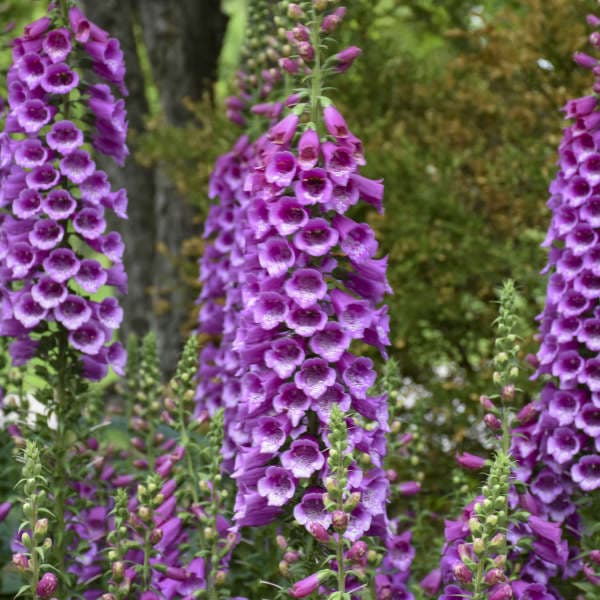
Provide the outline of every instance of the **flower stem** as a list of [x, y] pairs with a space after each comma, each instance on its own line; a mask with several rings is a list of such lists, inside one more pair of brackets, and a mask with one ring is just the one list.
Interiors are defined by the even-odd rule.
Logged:
[[40, 565], [38, 552], [35, 549], [35, 540], [33, 537], [33, 532], [38, 516], [37, 497], [32, 498], [32, 510], [30, 522], [31, 525], [32, 537], [34, 544], [34, 548], [31, 554], [30, 560], [31, 576], [31, 591], [33, 600], [38, 600], [37, 589], [40, 577], [39, 578]]
[[55, 552], [57, 559], [57, 569], [62, 575], [66, 573], [65, 565], [66, 545], [66, 529], [65, 510], [67, 490], [67, 445], [66, 440], [67, 428], [66, 424], [68, 408], [66, 378], [68, 366], [67, 347], [67, 341], [64, 335], [59, 335], [59, 341], [57, 371], [57, 383], [55, 391], [55, 404], [57, 424], [57, 432], [55, 450], [55, 475], [54, 479], [55, 491], [55, 511], [56, 521]]
[[[336, 553], [337, 567], [338, 591], [343, 594], [346, 591], [345, 586], [346, 577], [344, 563], [344, 539], [342, 533], [338, 533]], [[342, 451], [339, 452], [338, 461], [337, 478], [339, 487], [338, 491], [337, 502], [338, 510], [343, 511], [343, 498], [345, 486], [339, 484], [339, 483], [346, 480], [346, 470], [344, 464], [344, 456]]]
[[311, 42], [314, 49], [314, 63], [311, 74], [310, 111], [311, 109], [311, 122], [317, 127], [319, 116], [319, 105], [322, 87], [321, 57], [320, 52], [320, 30], [321, 20], [317, 15], [314, 5], [311, 6], [311, 20], [312, 24], [311, 33]]
[[187, 430], [185, 418], [183, 398], [179, 398], [179, 408], [178, 412], [180, 433], [180, 441], [185, 451], [187, 472], [191, 482], [192, 498], [194, 505], [199, 504], [198, 487], [198, 479], [191, 454], [192, 450], [192, 445]]
[[345, 594], [345, 581], [344, 556], [344, 548], [343, 544], [342, 535], [338, 533], [337, 553], [338, 571], [337, 569], [338, 585], [338, 591]]
[[144, 559], [142, 575], [143, 588], [144, 592], [149, 590], [150, 582], [150, 566], [149, 562], [151, 551], [151, 543], [150, 539], [151, 531], [149, 527], [145, 528], [144, 541]]

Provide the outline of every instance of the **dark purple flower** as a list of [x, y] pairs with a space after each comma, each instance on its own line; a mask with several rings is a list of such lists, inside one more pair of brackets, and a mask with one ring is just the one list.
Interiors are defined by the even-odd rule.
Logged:
[[281, 463], [283, 467], [292, 473], [295, 478], [308, 478], [316, 471], [320, 470], [324, 464], [324, 458], [322, 454], [319, 450], [318, 444], [309, 437], [293, 441], [289, 449], [281, 454]]
[[258, 493], [267, 499], [269, 506], [281, 506], [288, 502], [294, 494], [295, 490], [295, 481], [291, 474], [285, 469], [278, 467], [271, 466], [266, 469], [265, 476], [258, 481], [257, 486]]
[[571, 475], [574, 481], [579, 485], [581, 489], [587, 492], [597, 490], [600, 486], [600, 456], [596, 455], [585, 455], [571, 468]]

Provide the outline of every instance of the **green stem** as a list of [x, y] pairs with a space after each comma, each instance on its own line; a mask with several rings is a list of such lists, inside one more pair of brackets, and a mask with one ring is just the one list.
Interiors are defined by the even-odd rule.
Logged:
[[58, 373], [55, 394], [55, 401], [57, 424], [57, 430], [55, 458], [55, 513], [56, 519], [55, 552], [57, 559], [56, 567], [61, 574], [66, 574], [65, 562], [66, 546], [66, 529], [65, 510], [67, 490], [67, 471], [66, 424], [68, 408], [68, 403], [66, 383], [66, 377], [68, 366], [66, 339], [64, 335], [59, 335], [58, 362], [57, 367]]
[[338, 534], [337, 552], [338, 572], [338, 591], [345, 594], [345, 580], [344, 557], [343, 552], [344, 552], [342, 536], [341, 534]]
[[322, 83], [321, 61], [320, 48], [320, 32], [321, 20], [317, 15], [313, 4], [311, 10], [312, 29], [311, 32], [311, 40], [314, 50], [314, 64], [312, 69], [311, 78], [310, 108], [311, 112], [311, 122], [317, 127], [319, 116], [319, 100], [321, 95]]
[[60, 11], [63, 19], [66, 24], [68, 21], [68, 0], [60, 0]]
[[150, 566], [149, 562], [151, 551], [152, 546], [150, 540], [151, 531], [148, 526], [145, 531], [144, 546], [144, 559], [142, 577], [143, 587], [143, 591], [148, 591], [150, 583]]
[[39, 571], [40, 567], [38, 554], [35, 549], [37, 544], [35, 540], [34, 531], [35, 524], [38, 516], [37, 505], [37, 499], [35, 496], [32, 500], [32, 510], [30, 523], [33, 548], [30, 559], [32, 576], [31, 577], [31, 591], [33, 600], [38, 600], [37, 589], [39, 582]]
[[[337, 541], [336, 556], [338, 565], [337, 568], [338, 590], [342, 594], [346, 592], [345, 584], [346, 574], [345, 576], [344, 557], [344, 539], [342, 533], [338, 533]], [[337, 500], [338, 510], [343, 511], [343, 501], [344, 487], [346, 486], [339, 485], [339, 482], [345, 479], [344, 455], [343, 454], [344, 449], [339, 446], [337, 477], [339, 487]]]
[[484, 562], [482, 557], [478, 562], [476, 572], [474, 579], [474, 593], [473, 600], [485, 600], [484, 596], [481, 595], [481, 588], [483, 580], [483, 568]]
[[191, 455], [192, 446], [190, 443], [190, 439], [187, 430], [185, 419], [183, 398], [181, 396], [178, 400], [178, 410], [180, 434], [180, 440], [185, 452], [188, 475], [192, 483], [191, 487], [192, 491], [192, 497], [194, 505], [199, 504], [198, 487], [198, 481], [196, 471], [194, 468], [193, 459]]
[[212, 489], [211, 488], [210, 514], [211, 518], [210, 525], [212, 532], [210, 570], [207, 588], [208, 596], [210, 600], [218, 600], [218, 594], [216, 588], [216, 574], [219, 565], [218, 540], [217, 527], [218, 505], [218, 495], [216, 489], [215, 473], [213, 468], [211, 479]]

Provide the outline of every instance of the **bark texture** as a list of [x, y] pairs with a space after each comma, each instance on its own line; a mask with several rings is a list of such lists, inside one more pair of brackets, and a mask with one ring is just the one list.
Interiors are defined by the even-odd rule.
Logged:
[[86, 0], [86, 11], [90, 18], [118, 38], [125, 55], [127, 70], [126, 79], [129, 95], [126, 99], [130, 134], [128, 142], [131, 153], [123, 168], [119, 168], [111, 159], [103, 160], [102, 167], [108, 171], [116, 188], [126, 187], [129, 198], [129, 220], [117, 222], [117, 228], [122, 232], [126, 245], [125, 264], [129, 281], [129, 293], [124, 299], [125, 318], [122, 331], [126, 335], [131, 332], [142, 335], [157, 325], [152, 308], [151, 288], [153, 283], [154, 250], [156, 243], [156, 224], [153, 213], [155, 190], [153, 170], [141, 166], [133, 157], [137, 149], [135, 141], [143, 131], [145, 118], [148, 114], [148, 105], [145, 93], [145, 83], [138, 55], [134, 31], [137, 9], [136, 0]]
[[[218, 60], [227, 21], [221, 10], [220, 0], [139, 0], [143, 37], [152, 68], [154, 82], [158, 90], [164, 116], [170, 125], [184, 126], [191, 116], [182, 103], [183, 98], [199, 100], [206, 91], [212, 91], [212, 83], [216, 80]], [[167, 371], [171, 371], [175, 365], [182, 343], [182, 327], [191, 303], [190, 290], [183, 285], [179, 275], [180, 265], [176, 258], [182, 255], [180, 251], [183, 240], [192, 236], [194, 231], [191, 207], [182, 199], [165, 171], [165, 166], [159, 164], [155, 172], [155, 198], [154, 209], [157, 240], [165, 250], [157, 254], [154, 267], [155, 285], [166, 308], [158, 314], [159, 348], [160, 356]]]
[[[136, 152], [135, 133], [143, 130], [143, 121], [148, 112], [145, 90], [146, 83], [141, 69], [134, 32], [136, 22], [141, 26], [141, 35], [152, 69], [152, 85], [156, 86], [167, 125], [184, 126], [192, 118], [181, 102], [185, 98], [199, 100], [207, 91], [211, 92], [217, 73], [218, 60], [227, 23], [218, 0], [85, 0], [86, 9], [91, 18], [120, 40], [125, 53], [128, 71], [127, 82], [130, 93], [127, 103], [131, 128], [133, 133], [132, 154]], [[130, 281], [130, 294], [125, 304], [127, 324], [125, 328], [141, 334], [151, 328], [156, 329], [162, 365], [167, 374], [173, 371], [182, 343], [182, 328], [191, 298], [179, 275], [182, 241], [194, 234], [192, 210], [179, 195], [163, 163], [151, 169], [143, 168], [131, 156], [124, 171], [114, 179], [128, 188], [130, 219], [124, 230], [128, 259], [126, 264]]]

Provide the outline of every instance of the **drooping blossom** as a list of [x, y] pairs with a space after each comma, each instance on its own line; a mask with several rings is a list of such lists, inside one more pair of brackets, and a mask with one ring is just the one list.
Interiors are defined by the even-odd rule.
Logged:
[[36, 354], [38, 344], [44, 335], [63, 337], [80, 358], [84, 378], [101, 379], [110, 365], [121, 374], [124, 361], [123, 348], [112, 339], [122, 317], [122, 311], [114, 297], [101, 302], [91, 298], [106, 285], [126, 293], [127, 279], [122, 263], [122, 242], [118, 233], [108, 231], [105, 214], [108, 209], [126, 219], [126, 194], [124, 190], [113, 191], [105, 173], [98, 169], [86, 143], [98, 153], [111, 156], [121, 165], [128, 153], [125, 141], [127, 130], [126, 112], [121, 94], [126, 94], [123, 57], [118, 41], [90, 21], [75, 6], [60, 27], [61, 15], [53, 21], [44, 17], [27, 28], [23, 36], [13, 40], [12, 61], [8, 74], [8, 109], [4, 131], [0, 136], [0, 288], [2, 307], [0, 314], [0, 333], [15, 338], [9, 349], [15, 365], [23, 364]]

